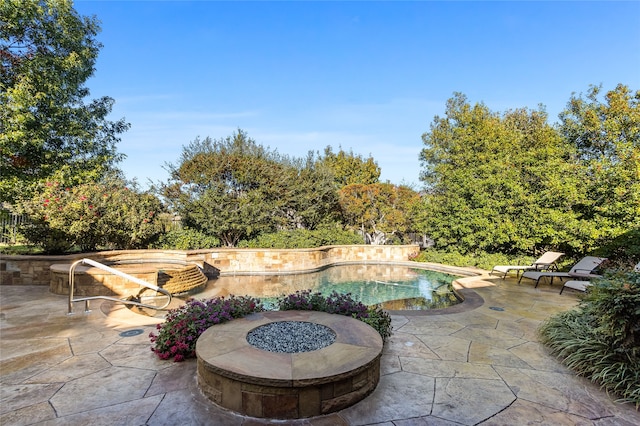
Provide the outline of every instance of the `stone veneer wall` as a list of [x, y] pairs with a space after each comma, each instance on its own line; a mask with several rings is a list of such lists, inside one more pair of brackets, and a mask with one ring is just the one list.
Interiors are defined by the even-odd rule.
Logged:
[[279, 274], [293, 272], [311, 272], [334, 264], [349, 263], [357, 263], [400, 262], [409, 260], [410, 256], [419, 252], [419, 246], [415, 245], [395, 246], [354, 245], [350, 246], [328, 246], [310, 249], [279, 250], [273, 249], [242, 249], [224, 248], [186, 251], [170, 250], [150, 250], [110, 251], [91, 253], [52, 256], [34, 255], [0, 256], [0, 285], [50, 285], [51, 278], [50, 265], [70, 263], [83, 258], [88, 258], [98, 261], [140, 261], [140, 263], [160, 263], [164, 260], [176, 260], [196, 263], [209, 274], [232, 275], [255, 274]]
[[[353, 246], [329, 246], [312, 249], [278, 250], [270, 249], [251, 249], [208, 251], [200, 253], [205, 264], [215, 268], [223, 275], [269, 273], [279, 274], [285, 272], [308, 272], [324, 268], [331, 265], [343, 263], [392, 262], [409, 261], [411, 255], [419, 252], [419, 246], [415, 245], [395, 246], [351, 245]], [[191, 260], [190, 256], [186, 256]]]

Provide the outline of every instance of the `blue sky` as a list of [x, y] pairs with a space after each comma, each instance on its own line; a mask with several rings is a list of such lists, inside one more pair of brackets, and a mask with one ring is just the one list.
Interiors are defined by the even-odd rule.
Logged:
[[303, 157], [310, 151], [323, 151], [327, 145], [374, 158], [382, 170], [381, 180], [419, 186], [421, 135], [428, 131], [436, 115], [444, 115], [447, 100], [456, 92], [463, 92], [471, 103], [481, 102], [497, 113], [516, 108], [545, 106], [553, 123], [573, 93], [585, 93], [593, 83], [609, 90], [621, 83], [640, 91], [640, 2], [446, 2], [424, 1], [402, 2], [322, 2], [116, 1], [75, 0], [75, 8], [81, 15], [98, 17], [103, 28], [97, 39], [103, 44], [93, 77], [87, 82], [92, 98], [108, 95], [116, 101], [110, 120], [124, 118], [132, 124], [117, 148], [128, 157], [119, 165], [130, 179], [136, 178], [143, 188], [148, 181], [164, 181], [169, 177], [162, 165], [179, 161], [182, 148], [197, 137], [223, 138], [242, 128], [257, 142], [288, 156]]

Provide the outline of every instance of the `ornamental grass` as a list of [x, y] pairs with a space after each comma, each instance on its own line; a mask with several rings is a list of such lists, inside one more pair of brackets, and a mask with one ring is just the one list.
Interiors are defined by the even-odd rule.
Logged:
[[584, 298], [576, 309], [560, 313], [548, 319], [539, 330], [542, 342], [571, 369], [577, 373], [597, 383], [620, 402], [630, 402], [640, 408], [640, 273], [611, 272], [606, 274], [604, 279], [596, 281], [588, 288]]

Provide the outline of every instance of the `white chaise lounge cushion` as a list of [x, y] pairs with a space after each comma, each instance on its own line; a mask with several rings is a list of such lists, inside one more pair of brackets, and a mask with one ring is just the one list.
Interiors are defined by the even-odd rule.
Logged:
[[571, 280], [564, 283], [563, 288], [569, 288], [584, 292], [590, 285], [592, 285], [590, 281]]
[[491, 274], [495, 271], [502, 273], [503, 280], [510, 271], [516, 271], [518, 275], [520, 271], [536, 270], [540, 271], [556, 269], [555, 267], [555, 263], [564, 253], [549, 251], [546, 252], [538, 259], [530, 265], [498, 265], [494, 266], [490, 274]]
[[591, 256], [586, 256], [573, 266], [569, 272], [551, 272], [529, 271], [525, 271], [520, 278], [519, 282], [524, 278], [533, 279], [536, 283], [535, 287], [537, 287], [541, 278], [545, 277], [549, 277], [552, 283], [554, 277], [563, 278], [576, 278], [580, 277], [585, 278], [595, 278], [600, 276], [592, 273], [593, 271], [607, 259], [603, 258]]

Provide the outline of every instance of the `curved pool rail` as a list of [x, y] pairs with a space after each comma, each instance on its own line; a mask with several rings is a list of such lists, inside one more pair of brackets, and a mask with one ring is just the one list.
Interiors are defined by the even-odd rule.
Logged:
[[[99, 299], [108, 300], [129, 305], [158, 310], [162, 310], [171, 304], [172, 296], [170, 292], [162, 288], [135, 277], [91, 259], [83, 258], [73, 263], [69, 269], [69, 288], [68, 311], [68, 315], [73, 315], [73, 302], [85, 301], [85, 312], [90, 312], [89, 305], [89, 301]], [[74, 298], [75, 276], [75, 268], [81, 264], [87, 264], [102, 270], [106, 271], [123, 278], [156, 292], [161, 293], [167, 296], [167, 301], [164, 305], [160, 306], [151, 305], [128, 299], [122, 299], [110, 296], [90, 296], [78, 298]]]

